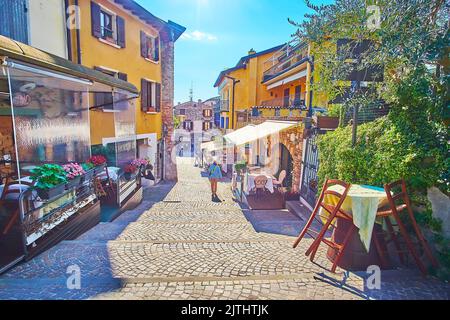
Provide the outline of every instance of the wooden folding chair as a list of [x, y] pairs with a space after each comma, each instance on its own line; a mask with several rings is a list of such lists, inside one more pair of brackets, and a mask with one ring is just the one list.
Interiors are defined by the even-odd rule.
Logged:
[[266, 185], [268, 181], [268, 179], [266, 176], [260, 175], [262, 176], [257, 176], [254, 181], [255, 185], [255, 191], [257, 196], [266, 191]]
[[[424, 275], [427, 275], [427, 270], [418, 253], [409, 234], [408, 233], [405, 225], [401, 219], [400, 214], [406, 210], [416, 236], [427, 257], [433, 266], [437, 268], [439, 265], [432, 253], [428, 243], [420, 229], [417, 223], [412, 210], [410, 199], [407, 192], [406, 184], [404, 180], [401, 180], [385, 185], [385, 189], [389, 203], [389, 208], [381, 208], [377, 213], [377, 218], [383, 218], [388, 228], [388, 233], [390, 237], [389, 241], [393, 241], [396, 249], [399, 256], [400, 262], [404, 263], [404, 253], [410, 253], [418, 267]], [[374, 237], [374, 241], [383, 263], [386, 263], [386, 257], [385, 252], [378, 241], [376, 234]], [[394, 227], [398, 227], [399, 233], [405, 242], [406, 246], [406, 249], [402, 249]], [[394, 220], [397, 225], [393, 225], [391, 221], [391, 216]], [[385, 236], [385, 233], [377, 235]], [[401, 190], [398, 192], [395, 190]]]
[[[0, 200], [0, 206], [8, 206], [8, 202], [16, 201], [14, 200], [10, 200], [8, 196], [9, 195], [14, 195], [14, 198], [17, 198], [17, 202], [18, 202], [19, 196], [23, 191], [22, 189], [12, 188], [10, 187], [19, 185], [19, 182], [8, 182], [5, 186], [2, 194]], [[6, 225], [2, 232], [3, 235], [7, 234], [13, 226], [15, 222], [19, 217], [20, 215], [19, 206], [17, 203], [17, 207], [18, 208], [14, 209], [14, 213], [12, 214], [10, 219]], [[20, 185], [23, 185], [28, 187], [32, 187], [34, 185], [31, 183], [25, 182], [21, 182]]]
[[[310, 235], [315, 240], [306, 252], [306, 256], [310, 256], [310, 260], [314, 261], [316, 253], [321, 243], [323, 242], [334, 249], [338, 251], [337, 256], [331, 270], [334, 273], [353, 232], [357, 229], [355, 225], [354, 227], [352, 216], [340, 208], [344, 202], [351, 187], [351, 185], [339, 180], [327, 180], [324, 185], [318, 201], [307, 223], [292, 247], [296, 248], [306, 234]], [[335, 228], [334, 222], [336, 218], [339, 218], [351, 221], [351, 226], [344, 238], [343, 243], [339, 244], [331, 240], [325, 239], [325, 235], [329, 228], [331, 227]], [[320, 213], [321, 211], [327, 214], [326, 221], [319, 232], [312, 229], [311, 226], [315, 220], [322, 224]], [[329, 195], [337, 197], [338, 202], [335, 206], [324, 203], [325, 196]], [[343, 187], [344, 189], [342, 193], [336, 191], [330, 190], [331, 186], [339, 185]]]

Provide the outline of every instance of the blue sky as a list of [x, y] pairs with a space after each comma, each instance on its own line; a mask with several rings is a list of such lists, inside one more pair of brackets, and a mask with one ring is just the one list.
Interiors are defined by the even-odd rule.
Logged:
[[171, 20], [188, 28], [185, 34], [176, 44], [175, 60], [175, 103], [188, 100], [191, 83], [193, 83], [194, 93], [194, 99], [207, 99], [217, 95], [217, 89], [212, 87], [218, 75], [223, 69], [234, 66], [241, 57], [246, 55], [249, 49], [253, 48], [258, 52], [289, 41], [291, 34], [295, 32], [296, 28], [288, 23], [287, 18], [289, 17], [296, 21], [300, 21], [307, 10], [304, 0], [136, 0], [143, 6], [155, 15], [165, 20]]

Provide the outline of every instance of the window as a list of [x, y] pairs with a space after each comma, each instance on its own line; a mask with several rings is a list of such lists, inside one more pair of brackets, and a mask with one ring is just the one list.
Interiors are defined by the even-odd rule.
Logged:
[[125, 47], [125, 21], [122, 17], [118, 16], [94, 2], [91, 2], [91, 17], [92, 35], [98, 39], [102, 39], [108, 42], [123, 48]]
[[281, 111], [278, 107], [276, 110], [275, 108], [275, 115], [276, 117], [280, 117], [281, 113]]
[[[94, 98], [94, 106], [100, 108], [104, 110], [112, 110], [114, 109], [113, 102], [113, 97], [112, 93], [106, 93], [102, 92], [104, 93], [95, 93]], [[94, 67], [94, 69], [108, 75], [122, 80], [127, 81], [127, 74], [105, 69], [101, 67]]]
[[106, 11], [101, 10], [100, 15], [101, 30], [101, 34], [103, 39], [112, 39], [114, 38], [113, 25], [112, 21], [113, 17], [111, 14], [104, 12]]
[[141, 56], [152, 61], [157, 62], [159, 61], [159, 37], [153, 37], [146, 34], [145, 32], [141, 31]]
[[143, 79], [141, 81], [141, 110], [144, 112], [160, 112], [161, 108], [161, 84]]
[[203, 116], [206, 117], [211, 117], [212, 115], [212, 110], [210, 109], [207, 109], [203, 110]]
[[204, 122], [203, 125], [203, 131], [207, 131], [212, 129], [212, 123], [210, 122]]
[[193, 129], [193, 122], [191, 120], [187, 120], [183, 122], [183, 129], [187, 130], [188, 131], [192, 131]]
[[186, 115], [186, 110], [184, 109], [180, 109], [179, 111], [179, 115]]

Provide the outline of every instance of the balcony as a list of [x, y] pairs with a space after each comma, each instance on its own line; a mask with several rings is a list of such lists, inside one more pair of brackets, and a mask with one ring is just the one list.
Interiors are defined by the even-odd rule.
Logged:
[[223, 112], [229, 112], [230, 110], [230, 101], [228, 100], [221, 100], [220, 103], [220, 111]]
[[282, 108], [287, 108], [298, 109], [307, 110], [304, 97], [305, 93], [304, 92], [301, 96], [297, 95], [286, 96], [264, 101], [261, 102], [261, 106], [265, 107]]
[[301, 64], [302, 61], [306, 62], [308, 55], [308, 45], [303, 43], [295, 44], [290, 43], [285, 46], [277, 52], [268, 60], [264, 64], [264, 69], [266, 70], [263, 74], [263, 82], [264, 82], [272, 78], [297, 65]]

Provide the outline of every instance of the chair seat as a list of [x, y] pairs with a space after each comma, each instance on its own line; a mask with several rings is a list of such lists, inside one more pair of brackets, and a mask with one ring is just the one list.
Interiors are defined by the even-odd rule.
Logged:
[[[392, 215], [393, 213], [392, 209], [388, 208], [382, 208], [377, 211], [377, 217], [386, 217]], [[399, 212], [404, 210], [407, 208], [406, 204], [403, 204], [396, 207], [397, 212]]]

